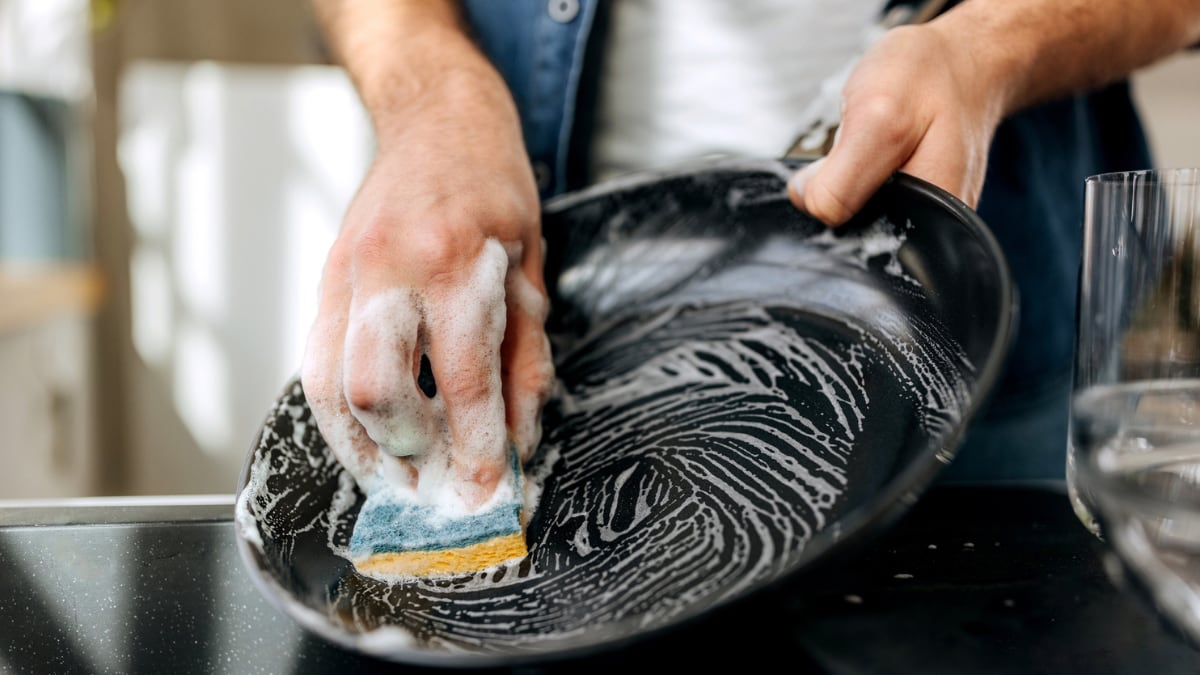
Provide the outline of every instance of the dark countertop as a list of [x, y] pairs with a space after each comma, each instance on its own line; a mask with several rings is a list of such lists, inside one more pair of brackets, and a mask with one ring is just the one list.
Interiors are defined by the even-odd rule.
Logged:
[[[835, 561], [801, 586], [781, 588], [659, 637], [588, 658], [515, 669], [513, 673], [606, 672], [661, 663], [673, 671], [732, 667], [740, 670], [833, 673], [1200, 673], [1200, 653], [1108, 573], [1103, 546], [1076, 521], [1063, 491], [1056, 486], [938, 487], [931, 490], [882, 540]], [[433, 672], [358, 656], [309, 635], [265, 599], [251, 581], [236, 550], [231, 512], [206, 506], [145, 522], [120, 522], [130, 515], [91, 525], [16, 525], [17, 518], [0, 519], [0, 668], [12, 673], [322, 673]], [[61, 523], [71, 519], [44, 512], [38, 522]]]

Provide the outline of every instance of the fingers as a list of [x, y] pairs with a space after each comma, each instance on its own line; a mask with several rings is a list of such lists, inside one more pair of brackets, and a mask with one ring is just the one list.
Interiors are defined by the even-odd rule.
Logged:
[[349, 294], [343, 260], [334, 251], [327, 262], [325, 275], [321, 284], [318, 314], [308, 336], [301, 371], [301, 381], [307, 402], [322, 435], [337, 460], [362, 484], [367, 485], [377, 473], [379, 466], [379, 454], [375, 444], [352, 414], [343, 391], [343, 367], [342, 360]]
[[[542, 283], [540, 245], [526, 257], [518, 244], [507, 249], [492, 237], [479, 244], [427, 247], [408, 237], [397, 250], [386, 234], [354, 239], [352, 266], [332, 252], [323, 283], [321, 306], [310, 337], [303, 375], [320, 428], [338, 457], [364, 485], [408, 486], [426, 503], [457, 504], [470, 511], [489, 500], [510, 468], [510, 443], [516, 443], [523, 458], [529, 457], [541, 434], [537, 421], [553, 377], [544, 325], [548, 305]], [[414, 257], [430, 272], [413, 273]], [[515, 372], [511, 388], [505, 380]]]
[[830, 226], [840, 225], [853, 216], [893, 173], [900, 170], [940, 186], [974, 207], [981, 191], [991, 139], [1003, 112], [1003, 87], [981, 86], [971, 65], [969, 48], [946, 38], [932, 23], [921, 26], [891, 28], [858, 63], [844, 87], [843, 114], [838, 136], [828, 155], [801, 170], [789, 182], [788, 193], [794, 204]]
[[[346, 213], [323, 275], [321, 302], [307, 348], [302, 376], [321, 430], [340, 460], [350, 468], [360, 485], [411, 486], [422, 504], [470, 508], [491, 497], [500, 479], [511, 466], [501, 368], [501, 348], [506, 330], [505, 279], [511, 259], [501, 242], [526, 242], [540, 237], [538, 193], [524, 152], [511, 152], [521, 144], [519, 126], [480, 137], [471, 129], [471, 144], [439, 143], [434, 153], [413, 152], [408, 143], [400, 153], [382, 147]], [[414, 134], [410, 140], [448, 137], [462, 132], [454, 123], [432, 133]], [[444, 149], [470, 147], [468, 162]]]
[[474, 508], [492, 496], [500, 480], [509, 469], [504, 400], [502, 394], [500, 353], [506, 327], [504, 282], [509, 260], [502, 246], [494, 239], [485, 242], [465, 275], [444, 277], [425, 291], [426, 349], [444, 413], [442, 422], [448, 435], [446, 446], [434, 450], [440, 457], [421, 463], [422, 481], [451, 487], [467, 508]]
[[554, 380], [554, 372], [549, 341], [544, 330], [549, 304], [542, 281], [541, 251], [526, 256], [521, 267], [511, 267], [506, 277], [507, 325], [501, 354], [503, 391], [506, 413], [506, 423], [521, 461], [528, 461], [541, 439], [541, 410], [549, 398]]
[[830, 226], [843, 224], [859, 211], [885, 181], [912, 156], [927, 129], [900, 100], [884, 95], [873, 95], [868, 98], [848, 99], [844, 116], [835, 143], [827, 156], [805, 167], [788, 182], [789, 196], [795, 205]]
[[904, 132], [858, 125], [846, 127], [845, 140], [840, 139], [829, 155], [803, 168], [788, 183], [789, 196], [795, 205], [828, 225], [841, 225], [858, 212], [893, 172], [900, 171], [927, 181], [948, 191], [972, 208], [977, 206], [986, 172], [987, 150], [990, 145], [990, 128], [985, 125], [970, 126], [967, 120], [953, 119], [953, 113], [948, 113], [928, 127], [915, 126]]
[[400, 288], [364, 289], [356, 295], [350, 309], [342, 359], [344, 370], [342, 388], [352, 414], [381, 451], [393, 457], [409, 457], [421, 454], [429, 443], [437, 439], [438, 419], [442, 414], [441, 400], [424, 394], [419, 385], [419, 367], [422, 354], [421, 333], [422, 312], [414, 292]]

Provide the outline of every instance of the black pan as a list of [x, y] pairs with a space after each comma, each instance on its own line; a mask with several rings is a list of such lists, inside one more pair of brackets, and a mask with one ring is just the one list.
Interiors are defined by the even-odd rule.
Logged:
[[1017, 309], [1002, 252], [976, 214], [949, 194], [918, 179], [896, 174], [850, 224], [832, 231], [790, 206], [784, 188], [795, 162], [719, 160], [659, 173], [648, 173], [552, 200], [543, 209], [552, 315], [548, 325], [562, 388], [545, 409], [543, 441], [527, 472], [543, 491], [528, 531], [530, 555], [519, 568], [496, 574], [389, 586], [358, 574], [342, 555], [363, 497], [325, 448], [296, 380], [286, 386], [253, 445], [239, 484], [237, 541], [251, 575], [269, 599], [311, 631], [349, 648], [401, 663], [454, 666], [512, 665], [584, 655], [646, 639], [785, 584], [804, 584], [812, 571], [879, 534], [909, 508], [951, 460], [970, 422], [993, 385], [1009, 344]]

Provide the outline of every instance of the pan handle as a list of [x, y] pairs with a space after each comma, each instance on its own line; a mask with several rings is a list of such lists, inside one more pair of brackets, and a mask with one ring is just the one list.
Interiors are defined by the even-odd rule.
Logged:
[[[841, 87], [849, 73], [861, 55], [856, 55], [853, 60], [845, 65], [835, 76], [841, 80], [835, 88], [823, 86], [818, 98], [808, 109], [817, 111], [815, 120], [793, 142], [783, 156], [787, 159], [813, 161], [826, 155], [832, 147], [840, 121], [836, 116], [839, 107], [835, 102], [826, 99], [835, 96], [840, 97]], [[904, 25], [914, 25], [927, 22], [942, 11], [949, 0], [925, 0], [919, 4], [911, 5], [906, 4], [898, 5], [886, 12], [880, 22], [880, 27], [885, 30]], [[827, 120], [825, 115], [833, 115]]]

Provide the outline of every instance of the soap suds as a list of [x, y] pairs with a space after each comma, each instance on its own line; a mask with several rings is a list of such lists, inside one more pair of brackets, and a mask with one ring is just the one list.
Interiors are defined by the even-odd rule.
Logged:
[[[445, 557], [483, 537], [524, 534], [520, 512], [528, 501], [520, 486], [520, 466], [510, 472], [510, 447], [500, 371], [501, 348], [506, 330], [506, 295], [511, 295], [517, 309], [544, 323], [547, 302], [513, 265], [512, 251], [493, 239], [486, 241], [463, 282], [422, 289], [392, 289], [377, 293], [351, 308], [345, 344], [346, 388], [353, 415], [379, 450], [374, 462], [363, 464], [343, 432], [326, 435], [332, 450], [367, 497], [352, 534], [351, 559], [362, 571], [369, 556], [434, 555]], [[534, 393], [514, 403], [517, 436], [537, 441], [542, 400]], [[377, 558], [370, 575], [391, 578], [400, 563], [384, 569]], [[554, 379], [548, 341], [544, 351], [545, 379]], [[347, 508], [348, 498], [340, 488], [334, 516]], [[419, 386], [420, 367], [427, 369], [425, 387]], [[505, 556], [515, 550], [506, 544]]]

